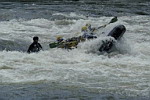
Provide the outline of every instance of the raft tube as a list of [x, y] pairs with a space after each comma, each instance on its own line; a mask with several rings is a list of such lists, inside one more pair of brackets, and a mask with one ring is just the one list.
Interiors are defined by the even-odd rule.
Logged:
[[125, 26], [123, 25], [119, 25], [115, 27], [109, 32], [108, 36], [114, 37], [117, 41], [118, 40], [122, 37], [126, 30]]
[[[118, 40], [122, 37], [126, 30], [125, 26], [123, 25], [119, 25], [115, 27], [109, 32], [110, 33], [106, 36], [111, 36], [112, 37], [116, 40]], [[114, 46], [115, 42], [111, 40], [107, 40], [102, 42], [104, 43], [100, 46], [99, 51], [102, 52], [109, 52], [113, 46]]]

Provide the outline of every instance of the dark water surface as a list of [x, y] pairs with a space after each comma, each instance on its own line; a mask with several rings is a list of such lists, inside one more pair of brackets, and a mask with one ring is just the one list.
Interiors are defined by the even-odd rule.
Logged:
[[150, 97], [138, 96], [126, 96], [126, 94], [122, 95], [114, 93], [104, 92], [99, 93], [99, 91], [91, 91], [91, 89], [87, 89], [83, 87], [78, 87], [71, 85], [69, 86], [63, 85], [60, 83], [45, 83], [42, 82], [38, 83], [30, 83], [26, 84], [20, 83], [22, 84], [16, 84], [0, 85], [0, 90], [1, 88], [0, 95], [0, 100], [149, 100], [150, 98]]
[[[14, 31], [17, 26], [21, 26], [17, 30], [21, 32], [15, 36], [11, 34], [10, 35], [11, 31], [4, 31], [4, 35], [2, 32], [0, 36], [6, 37], [6, 39], [10, 37], [15, 37], [21, 34], [23, 38], [27, 34], [22, 34], [26, 28], [19, 29], [22, 25], [18, 20], [21, 19], [25, 20], [38, 19], [38, 18], [45, 19], [49, 21], [68, 19], [72, 20], [77, 19], [77, 20], [82, 18], [80, 17], [68, 16], [62, 15], [65, 14], [75, 13], [76, 15], [80, 15], [92, 17], [101, 17], [106, 16], [104, 17], [121, 16], [137, 16], [141, 15], [148, 16], [150, 15], [150, 0], [0, 0], [0, 22], [5, 22], [11, 26], [15, 25], [12, 30]], [[77, 85], [76, 86], [72, 85], [66, 85], [65, 83], [51, 82], [48, 81], [44, 82], [38, 82], [32, 83], [28, 82], [22, 83], [17, 82], [15, 83], [11, 83], [11, 78], [12, 72], [9, 76], [9, 73], [12, 71], [17, 73], [15, 70], [20, 69], [18, 73], [22, 73], [22, 68], [26, 68], [27, 66], [31, 67], [35, 65], [36, 66], [44, 66], [49, 67], [50, 65], [45, 62], [44, 63], [37, 58], [41, 56], [35, 55], [38, 57], [32, 58], [27, 56], [21, 61], [17, 59], [18, 56], [13, 57], [7, 60], [1, 51], [1, 59], [5, 58], [7, 61], [1, 62], [3, 67], [0, 70], [4, 73], [8, 74], [8, 76], [0, 75], [0, 78], [4, 78], [0, 82], [0, 100], [150, 100], [150, 97], [133, 96], [129, 96], [124, 93], [113, 93], [113, 90], [110, 93], [108, 89], [108, 91], [97, 91], [101, 89], [93, 89], [87, 88], [83, 86]], [[0, 51], [4, 50], [7, 47], [8, 50], [12, 50], [20, 51], [18, 50], [26, 51], [27, 45], [28, 47], [28, 42], [20, 39], [14, 41], [12, 40], [6, 40], [0, 39]], [[32, 26], [32, 22], [28, 25], [27, 29], [34, 33], [34, 30], [30, 30], [28, 27]], [[17, 24], [12, 24], [16, 21], [8, 22], [13, 19], [17, 20]], [[123, 63], [122, 65], [124, 69], [124, 67], [129, 66]], [[52, 62], [52, 66], [55, 66], [55, 62]], [[22, 66], [17, 68], [14, 64], [19, 64], [16, 66]], [[5, 78], [9, 82], [5, 84]], [[47, 27], [44, 27], [44, 28], [47, 33]], [[28, 72], [30, 69], [23, 69]], [[47, 57], [42, 61], [47, 61]], [[19, 74], [15, 76], [20, 78]], [[117, 91], [118, 87], [113, 89]], [[19, 47], [24, 44], [26, 46]], [[39, 68], [39, 72], [43, 68]], [[52, 71], [57, 72], [58, 69]], [[33, 71], [31, 69], [31, 73], [35, 73]], [[42, 74], [40, 78], [43, 76], [46, 74]], [[45, 70], [41, 73], [47, 72]], [[35, 74], [35, 78], [37, 76], [39, 75]], [[26, 80], [27, 76], [23, 79]], [[62, 14], [56, 14], [60, 12]], [[67, 65], [66, 63], [61, 65]], [[88, 66], [86, 64], [82, 66]], [[25, 75], [29, 75], [26, 72]], [[15, 54], [20, 54], [19, 52]], [[69, 58], [68, 62], [71, 60]], [[138, 63], [136, 63], [136, 68]], [[136, 82], [136, 81], [132, 83], [134, 84]], [[66, 70], [69, 67], [67, 66]], [[4, 27], [0, 27], [1, 29]], [[40, 34], [41, 36], [44, 34]], [[146, 74], [147, 76], [150, 74]], [[16, 59], [18, 60], [11, 60]], [[22, 65], [27, 64], [24, 66]], [[16, 79], [15, 81], [19, 80]], [[35, 72], [36, 73], [36, 67]], [[147, 85], [144, 86], [147, 87]], [[105, 64], [108, 65], [110, 64]], [[66, 74], [67, 70], [65, 73]]]
[[[80, 15], [96, 17], [105, 16], [123, 16], [142, 15], [150, 15], [150, 4], [149, 0], [77, 0], [79, 1], [71, 0], [28, 0], [6, 0], [5, 2], [1, 2], [4, 0], [1, 0], [0, 5], [0, 20], [6, 20], [23, 18], [26, 19], [41, 18], [52, 19], [50, 20], [59, 19], [67, 19], [67, 17], [54, 15], [52, 14], [59, 13], [69, 13], [73, 12]], [[6, 1], [10, 1], [11, 2], [6, 2]]]

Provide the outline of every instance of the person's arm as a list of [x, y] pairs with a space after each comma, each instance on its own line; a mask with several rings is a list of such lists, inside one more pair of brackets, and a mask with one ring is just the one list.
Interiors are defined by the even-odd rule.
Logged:
[[30, 45], [27, 51], [27, 53], [30, 53], [31, 47]]
[[33, 44], [31, 44], [28, 49], [27, 52], [27, 53], [31, 53], [31, 50], [33, 46], [31, 45]]
[[38, 43], [40, 48], [41, 48], [42, 51], [43, 49], [40, 43]]

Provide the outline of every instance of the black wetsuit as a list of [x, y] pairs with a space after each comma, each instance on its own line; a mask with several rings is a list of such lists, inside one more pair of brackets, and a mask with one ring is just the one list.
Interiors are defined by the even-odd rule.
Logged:
[[29, 47], [27, 52], [29, 53], [34, 52], [40, 52], [38, 51], [42, 50], [42, 48], [41, 44], [37, 42], [33, 42]]

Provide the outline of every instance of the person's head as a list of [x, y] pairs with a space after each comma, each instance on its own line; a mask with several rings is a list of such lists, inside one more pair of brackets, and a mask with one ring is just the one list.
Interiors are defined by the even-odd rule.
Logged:
[[33, 36], [33, 41], [36, 42], [38, 42], [39, 39], [36, 35], [34, 38]]
[[62, 36], [58, 36], [57, 39], [58, 42], [64, 41], [63, 40]]
[[87, 29], [87, 27], [85, 26], [83, 27], [82, 27], [81, 31], [86, 31]]

